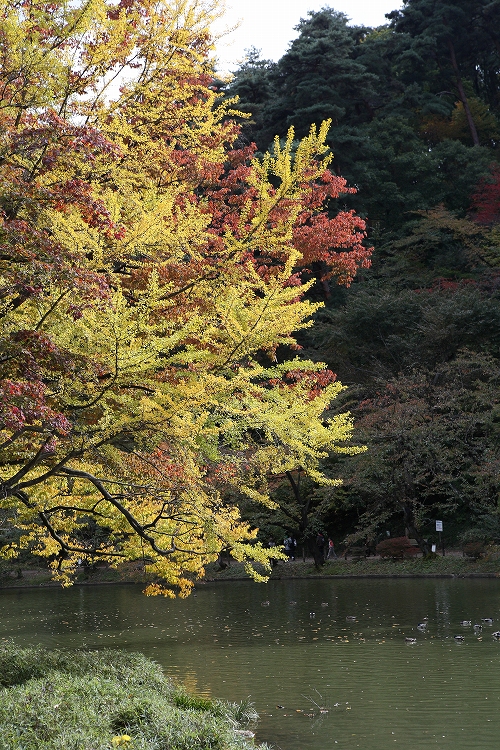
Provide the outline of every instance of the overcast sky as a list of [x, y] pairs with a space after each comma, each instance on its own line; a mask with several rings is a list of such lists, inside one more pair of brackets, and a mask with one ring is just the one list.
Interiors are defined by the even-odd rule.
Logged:
[[230, 27], [239, 22], [239, 28], [220, 40], [217, 46], [217, 55], [220, 62], [219, 66], [220, 70], [234, 70], [244, 56], [244, 50], [253, 46], [262, 49], [262, 58], [277, 60], [287, 48], [288, 44], [296, 35], [294, 28], [301, 18], [306, 17], [309, 10], [317, 11], [326, 5], [346, 14], [353, 24], [363, 24], [367, 26], [378, 26], [387, 22], [383, 14], [402, 6], [400, 0], [266, 0], [226, 0], [227, 9], [223, 22], [217, 24], [216, 31], [226, 26]]

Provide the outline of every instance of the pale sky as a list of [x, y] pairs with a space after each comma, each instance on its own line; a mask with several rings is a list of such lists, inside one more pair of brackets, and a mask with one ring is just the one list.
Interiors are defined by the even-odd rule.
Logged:
[[216, 33], [225, 27], [231, 27], [239, 22], [239, 28], [220, 40], [217, 46], [217, 53], [220, 70], [234, 70], [244, 56], [244, 50], [253, 46], [262, 50], [262, 58], [278, 60], [286, 49], [289, 43], [296, 35], [294, 28], [301, 18], [305, 18], [309, 10], [317, 11], [326, 6], [344, 13], [351, 19], [351, 23], [369, 26], [378, 26], [388, 22], [383, 15], [402, 6], [401, 0], [226, 0], [226, 13], [223, 20], [217, 23], [215, 27]]

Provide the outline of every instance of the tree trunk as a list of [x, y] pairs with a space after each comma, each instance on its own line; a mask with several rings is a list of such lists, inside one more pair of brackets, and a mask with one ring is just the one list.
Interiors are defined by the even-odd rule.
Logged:
[[451, 40], [448, 40], [448, 44], [451, 62], [455, 73], [457, 83], [457, 87], [460, 99], [463, 104], [473, 143], [476, 146], [480, 145], [478, 134], [472, 115], [462, 82], [453, 44]]
[[431, 550], [429, 545], [420, 534], [416, 527], [413, 510], [409, 501], [403, 501], [402, 504], [403, 509], [405, 526], [410, 534], [410, 538], [413, 538], [417, 540], [418, 544], [424, 555], [429, 554]]
[[303, 563], [306, 559], [306, 545], [305, 534], [308, 521], [307, 516], [309, 505], [309, 500], [303, 506], [302, 501], [300, 487], [300, 471], [299, 469], [296, 482], [291, 471], [287, 471], [286, 475], [292, 488], [295, 499], [299, 508], [301, 519], [299, 523], [299, 533], [302, 538], [302, 553]]

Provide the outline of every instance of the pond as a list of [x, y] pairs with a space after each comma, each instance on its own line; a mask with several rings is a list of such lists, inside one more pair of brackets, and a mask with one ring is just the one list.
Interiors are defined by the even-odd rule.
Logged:
[[[457, 750], [497, 750], [500, 733], [500, 644], [491, 634], [500, 628], [500, 580], [491, 579], [281, 580], [262, 585], [246, 581], [203, 585], [187, 601], [145, 597], [138, 586], [75, 587], [71, 589], [9, 590], [0, 591], [1, 638], [12, 638], [18, 645], [39, 644], [49, 647], [122, 648], [141, 651], [159, 662], [166, 672], [200, 694], [238, 701], [251, 696], [261, 717], [256, 736], [282, 750], [349, 750], [360, 747], [372, 750], [446, 748]], [[493, 625], [484, 625], [481, 633], [459, 624], [462, 620], [480, 623], [482, 618], [493, 618]], [[428, 617], [425, 633], [416, 629]], [[456, 642], [454, 635], [464, 635], [464, 641]], [[404, 638], [417, 638], [409, 645]]]

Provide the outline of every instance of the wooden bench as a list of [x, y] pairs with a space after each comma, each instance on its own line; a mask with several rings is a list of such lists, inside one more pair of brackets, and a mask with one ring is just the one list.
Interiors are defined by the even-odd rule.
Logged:
[[347, 560], [348, 554], [353, 561], [357, 561], [367, 558], [367, 550], [366, 546], [359, 546], [357, 547], [351, 547], [346, 550], [344, 554], [344, 559]]
[[479, 542], [480, 543], [473, 542], [464, 545], [462, 549], [463, 556], [468, 559], [477, 560], [484, 556], [486, 550], [484, 544]]

